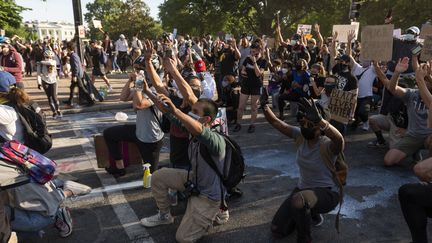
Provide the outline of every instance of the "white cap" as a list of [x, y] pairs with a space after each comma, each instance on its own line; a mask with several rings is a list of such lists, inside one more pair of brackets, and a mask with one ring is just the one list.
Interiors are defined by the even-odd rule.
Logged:
[[126, 37], [122, 34], [121, 33], [119, 37], [122, 39], [124, 39]]

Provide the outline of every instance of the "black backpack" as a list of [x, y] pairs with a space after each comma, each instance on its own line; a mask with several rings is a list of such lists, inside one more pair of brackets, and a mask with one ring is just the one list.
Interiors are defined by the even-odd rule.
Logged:
[[[224, 134], [219, 133], [224, 139], [226, 143], [226, 152], [225, 159], [223, 167], [223, 172], [219, 171], [215, 162], [212, 158], [210, 154], [205, 146], [200, 146], [200, 154], [210, 167], [214, 170], [221, 180], [222, 183], [229, 192], [236, 187], [244, 178], [245, 164], [244, 158], [240, 147], [237, 143], [228, 136]], [[221, 197], [221, 206], [226, 207], [225, 201], [222, 194]]]
[[19, 105], [11, 104], [6, 104], [14, 108], [17, 113], [22, 124], [24, 129], [24, 133], [25, 145], [42, 154], [46, 153], [52, 146], [52, 139], [47, 129], [45, 118], [45, 116], [43, 112], [35, 102], [31, 104], [23, 106]]

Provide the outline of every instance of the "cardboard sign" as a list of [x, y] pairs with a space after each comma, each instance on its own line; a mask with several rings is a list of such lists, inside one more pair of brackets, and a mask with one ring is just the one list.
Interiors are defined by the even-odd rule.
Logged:
[[358, 37], [359, 25], [333, 25], [333, 33], [336, 32], [338, 33], [337, 40], [338, 41], [342, 43], [347, 43], [348, 41], [348, 34], [350, 31], [354, 31], [355, 33], [355, 40]]
[[423, 46], [420, 57], [421, 62], [422, 61], [427, 61], [432, 60], [432, 25], [426, 24], [425, 23], [422, 27], [421, 31], [420, 38], [424, 39]]
[[224, 108], [219, 108], [218, 111], [215, 121], [212, 124], [212, 126], [220, 126], [220, 131], [224, 134], [228, 136], [228, 122], [226, 112], [226, 108], [222, 107]]
[[92, 20], [93, 26], [95, 28], [102, 28], [101, 21], [99, 20]]
[[362, 40], [362, 50], [361, 59], [364, 60], [387, 61], [390, 61], [392, 57], [393, 41], [393, 31], [394, 25], [377, 25], [375, 26], [366, 26], [363, 28], [361, 36]]
[[334, 89], [330, 96], [330, 102], [328, 107], [331, 115], [331, 119], [339, 122], [344, 124], [348, 124], [353, 115], [355, 111], [355, 107], [357, 102], [357, 94], [347, 91], [337, 90], [339, 89]]
[[297, 30], [297, 34], [302, 34], [302, 33], [306, 35], [309, 34], [311, 34], [312, 29], [312, 25], [299, 24]]
[[79, 38], [85, 38], [85, 27], [83, 25], [79, 25], [78, 28], [78, 32]]

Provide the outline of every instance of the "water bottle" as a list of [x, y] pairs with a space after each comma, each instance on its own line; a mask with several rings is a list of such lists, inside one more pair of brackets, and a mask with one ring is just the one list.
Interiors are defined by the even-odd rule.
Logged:
[[143, 84], [145, 76], [144, 75], [144, 71], [142, 70], [141, 69], [137, 75], [135, 83], [135, 88], [140, 89], [144, 88], [143, 87]]

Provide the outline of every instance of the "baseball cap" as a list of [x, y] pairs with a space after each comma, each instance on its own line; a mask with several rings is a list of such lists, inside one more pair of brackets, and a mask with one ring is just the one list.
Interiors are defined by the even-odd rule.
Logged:
[[121, 33], [119, 37], [122, 39], [124, 39], [126, 37], [122, 34]]
[[16, 84], [16, 80], [14, 76], [9, 73], [4, 71], [0, 71], [0, 92], [4, 93], [8, 93], [10, 89], [10, 87]]
[[204, 61], [203, 60], [199, 60], [194, 63], [195, 71], [199, 73], [200, 72], [205, 72], [206, 70], [206, 65]]

